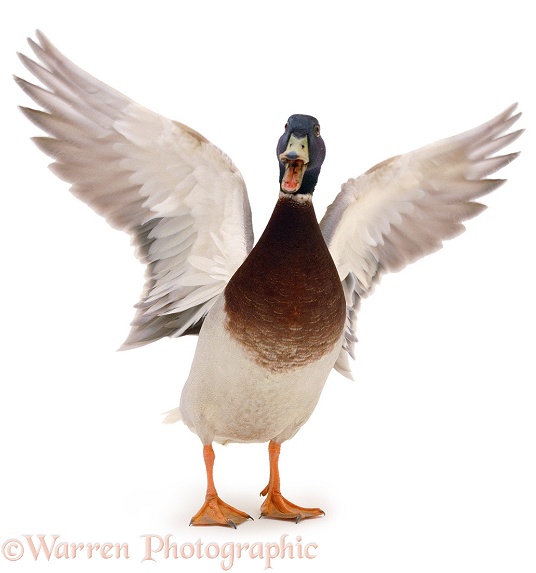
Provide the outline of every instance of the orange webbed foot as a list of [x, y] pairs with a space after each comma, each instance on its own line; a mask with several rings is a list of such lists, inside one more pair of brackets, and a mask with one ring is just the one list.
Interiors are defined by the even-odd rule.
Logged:
[[280, 519], [293, 520], [297, 523], [304, 519], [320, 517], [326, 514], [319, 508], [307, 508], [301, 507], [289, 501], [278, 491], [270, 491], [268, 487], [261, 492], [261, 495], [268, 495], [261, 507], [261, 517], [276, 519]]
[[268, 485], [261, 491], [261, 496], [267, 496], [261, 507], [261, 517], [276, 519], [295, 520], [296, 523], [304, 519], [320, 517], [326, 514], [319, 508], [307, 508], [301, 507], [292, 503], [283, 497], [280, 491], [280, 481], [278, 465], [281, 444], [271, 440], [268, 447], [269, 452], [270, 470], [270, 477]]
[[213, 469], [215, 457], [211, 444], [206, 444], [203, 448], [203, 455], [206, 467], [207, 479], [207, 489], [204, 503], [200, 510], [194, 515], [190, 521], [190, 525], [201, 526], [214, 525], [227, 526], [235, 528], [240, 524], [249, 519], [254, 519], [246, 513], [239, 510], [222, 501], [217, 494], [213, 477]]
[[235, 528], [240, 524], [248, 520], [254, 519], [249, 515], [231, 506], [220, 499], [218, 495], [213, 495], [206, 498], [205, 502], [199, 511], [191, 518], [190, 525], [198, 526], [215, 525], [227, 526]]

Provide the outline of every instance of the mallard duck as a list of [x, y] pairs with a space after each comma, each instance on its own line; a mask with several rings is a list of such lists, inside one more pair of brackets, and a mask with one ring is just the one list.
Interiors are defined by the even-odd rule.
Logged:
[[394, 272], [441, 247], [442, 242], [464, 231], [463, 222], [485, 209], [475, 200], [497, 188], [504, 181], [486, 178], [517, 157], [517, 153], [495, 155], [523, 132], [509, 130], [519, 117], [515, 105], [477, 128], [382, 162], [359, 177], [347, 180], [319, 223], [311, 201], [326, 152], [318, 120], [308, 115], [291, 115], [277, 144], [279, 187], [272, 216], [255, 247], [248, 197], [243, 179], [231, 160], [197, 131], [147, 110], [77, 67], [37, 31], [38, 43], [28, 40], [40, 64], [20, 54], [23, 64], [45, 87], [15, 78], [20, 87], [46, 111], [21, 108], [27, 117], [50, 135], [33, 139], [41, 150], [55, 159], [50, 168], [56, 175], [72, 184], [70, 190], [116, 228], [130, 233], [139, 259], [147, 266], [144, 290], [123, 349], [139, 347], [164, 337], [199, 336], [191, 370], [183, 389], [179, 408], [169, 412], [165, 421], [182, 420], [202, 441], [207, 480], [206, 499], [190, 524], [236, 526], [252, 517], [226, 503], [218, 496], [213, 477], [213, 442], [268, 442], [270, 473], [261, 508], [261, 517], [297, 520], [324, 515], [320, 508], [303, 508], [287, 500], [281, 493], [278, 463], [281, 444], [293, 437], [312, 414], [332, 368], [351, 379], [349, 357], [353, 357], [357, 313], [362, 299], [370, 295], [383, 273]]

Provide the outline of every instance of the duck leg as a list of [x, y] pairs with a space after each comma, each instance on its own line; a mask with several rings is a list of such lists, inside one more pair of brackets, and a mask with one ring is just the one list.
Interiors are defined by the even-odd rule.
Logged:
[[253, 518], [246, 513], [239, 510], [229, 505], [221, 500], [218, 495], [214, 484], [213, 471], [215, 456], [213, 449], [211, 445], [205, 445], [203, 448], [203, 455], [205, 463], [207, 476], [207, 488], [205, 501], [202, 507], [191, 519], [190, 525], [220, 525], [234, 527], [247, 520]]
[[296, 521], [296, 523], [303, 519], [317, 517], [324, 515], [324, 512], [318, 508], [304, 508], [296, 505], [285, 499], [282, 495], [280, 489], [280, 479], [278, 463], [281, 445], [271, 440], [268, 447], [269, 452], [270, 474], [269, 482], [265, 489], [261, 492], [261, 496], [267, 496], [261, 507], [261, 517], [277, 519], [291, 519]]

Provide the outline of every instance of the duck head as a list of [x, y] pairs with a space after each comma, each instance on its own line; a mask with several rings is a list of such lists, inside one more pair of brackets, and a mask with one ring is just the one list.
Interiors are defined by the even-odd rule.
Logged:
[[277, 152], [280, 168], [280, 188], [282, 192], [289, 194], [311, 194], [314, 190], [326, 152], [324, 143], [320, 134], [320, 127], [317, 119], [311, 116], [297, 114], [289, 117], [284, 134], [280, 137], [277, 147]]

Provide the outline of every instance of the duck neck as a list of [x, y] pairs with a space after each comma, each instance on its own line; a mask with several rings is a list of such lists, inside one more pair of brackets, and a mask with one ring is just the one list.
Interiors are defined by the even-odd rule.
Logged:
[[290, 194], [280, 191], [278, 200], [265, 230], [257, 243], [256, 250], [265, 250], [280, 257], [286, 253], [296, 255], [298, 251], [315, 251], [326, 247], [319, 227], [314, 208], [311, 194]]

